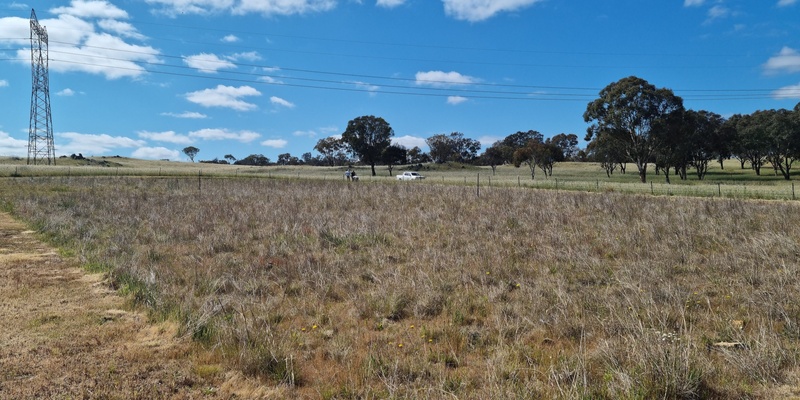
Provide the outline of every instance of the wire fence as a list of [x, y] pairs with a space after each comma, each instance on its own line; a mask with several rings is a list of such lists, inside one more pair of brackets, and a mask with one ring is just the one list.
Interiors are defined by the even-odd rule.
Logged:
[[[412, 185], [427, 184], [460, 185], [474, 188], [476, 194], [495, 188], [509, 188], [513, 187], [532, 189], [638, 194], [660, 196], [680, 196], [783, 200], [797, 200], [800, 189], [794, 182], [770, 180], [765, 182], [749, 181], [676, 181], [670, 184], [662, 182], [622, 182], [602, 179], [558, 178], [537, 176], [536, 180], [528, 176], [504, 174], [495, 176], [489, 171], [476, 172], [472, 170], [435, 172], [421, 181], [398, 181], [394, 175], [384, 174], [372, 176], [366, 168], [361, 171], [359, 182], [353, 184], [388, 183]], [[190, 164], [181, 168], [163, 167], [91, 167], [19, 165], [0, 165], [0, 177], [17, 178], [47, 177], [64, 179], [81, 176], [114, 177], [165, 177], [195, 179], [199, 186], [204, 179], [233, 178], [253, 178], [328, 180], [340, 180], [347, 183], [343, 168], [246, 167], [232, 166], [205, 168]]]

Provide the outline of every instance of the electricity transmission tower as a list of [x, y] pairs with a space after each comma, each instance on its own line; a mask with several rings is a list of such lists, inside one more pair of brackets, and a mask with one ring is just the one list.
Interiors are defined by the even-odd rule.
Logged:
[[31, 55], [32, 77], [32, 89], [27, 164], [33, 164], [46, 163], [55, 165], [55, 151], [53, 141], [52, 119], [50, 105], [48, 67], [49, 60], [48, 51], [48, 37], [46, 29], [40, 25], [33, 9], [32, 8], [30, 20]]

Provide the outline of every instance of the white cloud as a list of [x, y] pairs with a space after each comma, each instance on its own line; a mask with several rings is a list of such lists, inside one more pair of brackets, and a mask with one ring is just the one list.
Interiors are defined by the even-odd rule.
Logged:
[[765, 71], [769, 73], [790, 72], [788, 73], [800, 72], [800, 52], [788, 47], [783, 47], [778, 54], [768, 59], [764, 66]]
[[261, 14], [266, 16], [275, 15], [290, 15], [329, 11], [337, 5], [337, 0], [146, 0], [146, 3], [159, 7], [156, 11], [170, 16], [176, 16], [182, 14], [198, 14], [203, 15], [215, 13], [228, 12], [239, 15], [253, 13]]
[[263, 141], [260, 144], [266, 147], [278, 148], [284, 148], [288, 143], [286, 140], [282, 139], [271, 139]]
[[79, 153], [84, 154], [99, 155], [108, 154], [116, 149], [123, 148], [136, 148], [144, 146], [146, 143], [141, 140], [136, 140], [122, 136], [113, 136], [106, 134], [85, 134], [73, 132], [57, 133], [58, 138], [64, 138], [69, 141], [63, 145], [58, 145], [59, 141], [56, 141], [56, 148], [59, 153], [64, 154], [74, 154]]
[[488, 136], [483, 136], [478, 138], [478, 140], [481, 144], [482, 148], [486, 148], [489, 147], [496, 142], [503, 139], [502, 137]]
[[234, 43], [240, 41], [240, 39], [236, 36], [232, 34], [231, 34], [224, 36], [221, 40], [222, 42], [229, 43]]
[[284, 107], [289, 108], [294, 108], [295, 106], [296, 105], [284, 99], [275, 96], [271, 96], [273, 97], [270, 97], [270, 102], [275, 105]]
[[784, 7], [793, 5], [798, 1], [796, 0], [779, 0], [778, 4], [776, 5], [779, 7]]
[[426, 148], [428, 144], [425, 142], [425, 138], [417, 137], [409, 135], [406, 135], [398, 137], [391, 138], [392, 144], [397, 144], [402, 145], [409, 149], [415, 147]]
[[399, 6], [405, 3], [405, 0], [377, 0], [376, 5], [388, 8], [391, 8]]
[[800, 99], [800, 84], [796, 84], [798, 85], [793, 85], [784, 87], [779, 89], [772, 92], [772, 97], [776, 99]]
[[447, 99], [447, 103], [453, 105], [461, 104], [462, 103], [467, 101], [469, 100], [465, 97], [461, 96], [449, 96]]
[[68, 7], [60, 7], [49, 9], [52, 14], [66, 14], [81, 18], [123, 19], [128, 19], [128, 13], [122, 10], [107, 1], [99, 0], [91, 0], [87, 1], [79, 0], [73, 0]]
[[684, 7], [702, 6], [704, 4], [705, 0], [685, 0], [684, 3]]
[[236, 53], [230, 56], [225, 57], [232, 61], [246, 60], [247, 61], [255, 61], [263, 59], [258, 52], [254, 51], [249, 51], [251, 52]]
[[724, 18], [732, 15], [732, 11], [728, 8], [720, 4], [717, 4], [710, 8], [708, 12], [708, 16], [710, 20]]
[[471, 84], [478, 81], [476, 78], [461, 74], [454, 71], [449, 72], [437, 71], [430, 71], [426, 72], [416, 72], [416, 84], [421, 85], [428, 85], [436, 87], [445, 87], [455, 85]]
[[317, 136], [317, 134], [315, 131], [311, 130], [301, 131], [303, 130], [298, 130], [292, 133], [295, 136], [302, 137], [306, 137], [313, 138]]
[[[138, 63], [160, 63], [158, 50], [148, 46], [141, 46], [128, 43], [119, 36], [119, 31], [126, 25], [105, 23], [106, 28], [116, 27], [117, 31], [112, 33], [96, 31], [96, 26], [90, 21], [82, 19], [73, 14], [92, 16], [128, 16], [106, 2], [73, 2], [71, 7], [64, 7], [53, 9], [72, 13], [62, 13], [54, 19], [46, 19], [38, 21], [46, 28], [51, 41], [49, 46], [50, 58], [49, 67], [52, 72], [83, 72], [105, 76], [108, 80], [126, 77], [134, 78], [145, 74], [146, 70]], [[29, 63], [30, 51], [23, 38], [29, 37], [29, 21], [22, 18], [9, 17], [0, 19], [0, 39], [0, 45], [26, 46], [15, 53], [19, 63]], [[136, 30], [129, 26], [125, 35], [136, 36]]]
[[373, 96], [380, 90], [380, 86], [364, 82], [356, 81], [352, 82], [351, 82], [354, 86], [360, 90], [368, 91], [370, 95]]
[[256, 105], [240, 100], [241, 97], [254, 96], [261, 96], [259, 91], [249, 86], [233, 87], [231, 86], [219, 85], [215, 88], [186, 93], [187, 100], [205, 107], [218, 107], [229, 108], [240, 111], [248, 111], [256, 109]]
[[184, 57], [184, 62], [190, 67], [196, 69], [200, 72], [209, 73], [216, 73], [221, 69], [235, 69], [236, 65], [230, 61], [220, 58], [214, 54], [204, 53]]
[[177, 118], [188, 119], [203, 119], [207, 118], [207, 115], [200, 113], [196, 112], [192, 112], [186, 111], [188, 112], [179, 113], [175, 113], [169, 112], [161, 113], [162, 116], [168, 116]]
[[490, 18], [501, 12], [512, 12], [539, 2], [544, 0], [495, 0], [491, 1], [487, 0], [442, 0], [447, 15], [459, 20], [464, 20], [472, 22], [482, 21]]
[[196, 131], [190, 132], [188, 137], [199, 138], [205, 140], [235, 140], [244, 143], [248, 143], [260, 137], [260, 134], [250, 131], [244, 130], [236, 132], [225, 129], [211, 128], [207, 128]]
[[179, 144], [190, 144], [193, 142], [192, 139], [185, 135], [180, 135], [173, 131], [155, 132], [143, 131], [138, 132], [138, 136], [145, 139], [158, 141], [163, 142]]
[[73, 96], [75, 93], [72, 89], [68, 88], [66, 88], [56, 93], [57, 96], [64, 96], [66, 97]]
[[138, 40], [142, 40], [146, 39], [146, 36], [142, 35], [132, 24], [125, 22], [114, 20], [105, 19], [107, 20], [101, 20], [98, 22], [98, 26], [107, 31], [118, 34], [122, 36]]
[[11, 137], [9, 134], [3, 131], [0, 131], [0, 155], [5, 156], [10, 156], [23, 157], [27, 156], [27, 148], [28, 144], [27, 140], [22, 140]]
[[220, 12], [230, 9], [234, 4], [234, 0], [146, 0], [146, 3], [162, 7], [155, 11], [171, 16], [176, 16], [182, 14], [199, 14], [201, 15]]
[[0, 87], [8, 87], [9, 85], [8, 81], [3, 79], [1, 80], [0, 81]]
[[258, 13], [264, 15], [284, 15], [305, 14], [315, 12], [322, 12], [332, 10], [337, 4], [337, 0], [240, 0], [236, 6], [231, 10], [235, 14], [239, 14]]
[[162, 160], [160, 159], [175, 160], [180, 159], [180, 152], [176, 150], [169, 149], [162, 147], [141, 147], [133, 152], [131, 155], [133, 158], [144, 159], [155, 159]]

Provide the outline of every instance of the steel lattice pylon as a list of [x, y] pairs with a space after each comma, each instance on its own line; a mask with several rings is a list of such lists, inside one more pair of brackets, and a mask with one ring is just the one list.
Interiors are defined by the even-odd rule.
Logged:
[[55, 150], [53, 140], [52, 118], [50, 105], [48, 67], [49, 62], [48, 49], [48, 37], [46, 29], [40, 25], [33, 9], [32, 10], [30, 20], [31, 57], [32, 75], [32, 91], [29, 132], [28, 155], [27, 164], [34, 164], [46, 163], [55, 165]]

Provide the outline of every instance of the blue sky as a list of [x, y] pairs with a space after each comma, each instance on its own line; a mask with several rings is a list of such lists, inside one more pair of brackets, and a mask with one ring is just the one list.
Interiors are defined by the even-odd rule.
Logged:
[[187, 160], [180, 150], [189, 145], [199, 148], [198, 160], [263, 154], [274, 161], [281, 152], [298, 156], [311, 151], [319, 139], [342, 133], [350, 119], [365, 115], [382, 116], [395, 130], [395, 143], [425, 148], [424, 139], [435, 134], [457, 132], [481, 141], [484, 147], [517, 131], [537, 130], [547, 136], [572, 132], [583, 138], [587, 124], [581, 119], [586, 106], [608, 84], [632, 74], [675, 91], [689, 109], [714, 111], [724, 116], [774, 108], [791, 108], [800, 101], [800, 0], [685, 0], [663, 1], [621, 0], [248, 0], [37, 0], [35, 4], [16, 0], [0, 4], [0, 156], [26, 156], [31, 90], [29, 18], [32, 6], [49, 35], [50, 87], [56, 154], [117, 155], [151, 159]]

